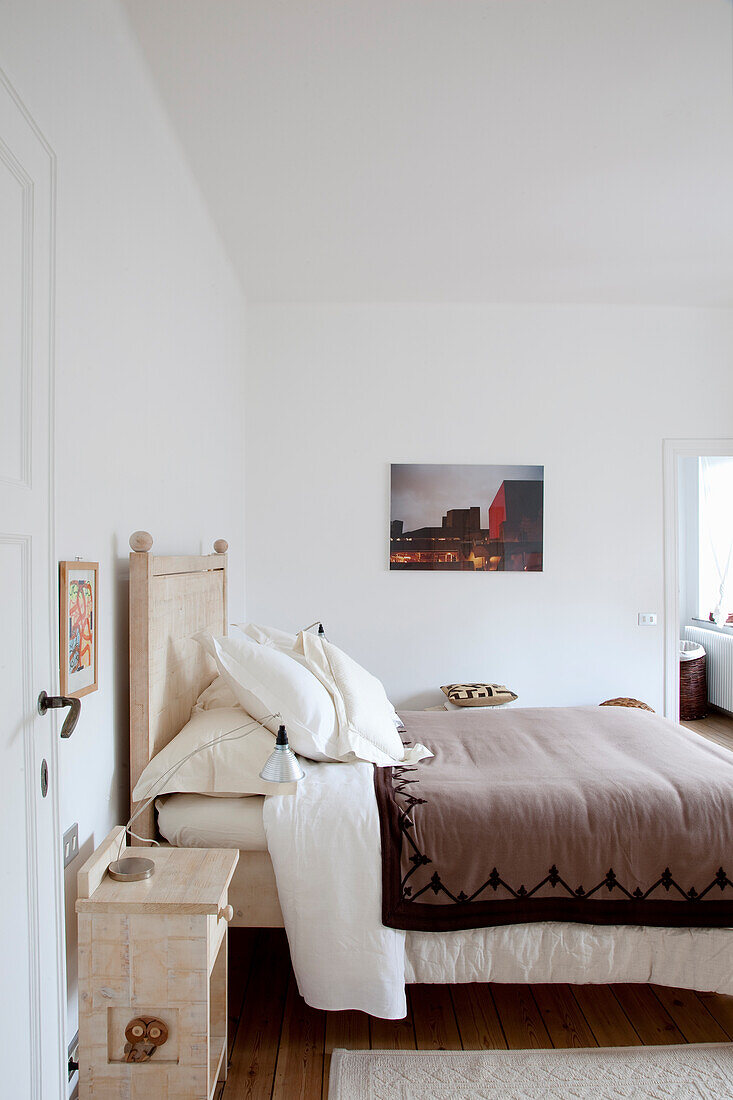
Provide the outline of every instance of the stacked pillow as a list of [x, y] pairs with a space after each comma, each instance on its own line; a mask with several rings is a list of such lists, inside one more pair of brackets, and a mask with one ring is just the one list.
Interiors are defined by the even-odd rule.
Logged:
[[234, 626], [246, 636], [262, 645], [270, 645], [296, 657], [295, 650], [297, 639], [297, 635], [276, 628], [259, 626], [252, 623], [241, 624], [235, 622]]
[[213, 682], [200, 694], [196, 703], [193, 708], [193, 712], [225, 708], [230, 708], [239, 706], [236, 696], [223, 677], [217, 674]]
[[[252, 623], [233, 625], [249, 637], [263, 645], [272, 645], [291, 656], [308, 667], [308, 663], [299, 641], [300, 635], [291, 634], [276, 628], [258, 626]], [[387, 703], [395, 726], [399, 732], [405, 732], [405, 727], [388, 698]]]
[[380, 681], [326, 639], [306, 632], [296, 635], [247, 623], [236, 638], [202, 633], [195, 638], [214, 659], [220, 674], [199, 697], [186, 726], [145, 768], [132, 794], [136, 803], [154, 794], [185, 792], [224, 796], [291, 793], [295, 784], [272, 784], [259, 779], [259, 773], [272, 750], [278, 726], [285, 723], [293, 751], [314, 761], [367, 761], [382, 766], [415, 762], [433, 754], [419, 743], [406, 749], [398, 732], [399, 720]]
[[236, 704], [232, 707], [194, 708], [190, 721], [170, 743], [154, 756], [142, 773], [132, 793], [132, 802], [139, 802], [151, 797], [176, 792], [196, 793], [222, 797], [292, 793], [296, 784], [276, 784], [261, 780], [259, 774], [273, 750], [274, 738]]
[[413, 763], [433, 754], [422, 745], [417, 744], [408, 749], [403, 745], [395, 720], [395, 712], [380, 681], [345, 653], [322, 636], [302, 631], [297, 637], [296, 652], [302, 655], [308, 668], [330, 693], [336, 712], [338, 735], [336, 741], [329, 746], [330, 758], [342, 760], [357, 758], [383, 766], [401, 763]]
[[196, 638], [214, 658], [222, 678], [242, 708], [275, 734], [280, 723], [286, 725], [291, 746], [295, 751], [313, 760], [329, 760], [334, 758], [328, 750], [337, 734], [336, 717], [333, 702], [326, 689], [307, 668], [272, 644], [261, 644], [246, 636], [237, 637], [200, 635]]
[[199, 636], [201, 642], [214, 657], [220, 672], [244, 709], [276, 732], [280, 719], [286, 725], [291, 746], [296, 753], [317, 761], [364, 760], [383, 766], [419, 760], [432, 754], [420, 744], [406, 750], [397, 729], [395, 713], [381, 682], [323, 637], [304, 632], [296, 636], [248, 624], [238, 638]]

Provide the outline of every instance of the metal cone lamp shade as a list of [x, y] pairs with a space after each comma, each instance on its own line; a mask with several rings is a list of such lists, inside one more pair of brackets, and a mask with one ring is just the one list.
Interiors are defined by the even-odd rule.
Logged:
[[294, 753], [290, 750], [285, 725], [280, 725], [278, 732], [275, 747], [260, 773], [260, 778], [266, 781], [277, 783], [283, 783], [296, 782], [304, 778], [304, 773]]

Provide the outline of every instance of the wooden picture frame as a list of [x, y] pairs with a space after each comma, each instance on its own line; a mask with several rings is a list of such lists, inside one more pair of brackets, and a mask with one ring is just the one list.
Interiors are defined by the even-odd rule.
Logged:
[[80, 698], [98, 689], [98, 562], [74, 561], [59, 562], [59, 628], [60, 690], [62, 695], [75, 698]]

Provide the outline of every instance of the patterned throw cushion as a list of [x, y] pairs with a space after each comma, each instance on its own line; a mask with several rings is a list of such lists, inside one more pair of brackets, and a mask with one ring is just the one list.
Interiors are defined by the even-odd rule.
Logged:
[[454, 684], [442, 686], [441, 689], [451, 702], [456, 705], [469, 707], [484, 706], [495, 706], [516, 700], [518, 696], [504, 686], [496, 684], [484, 683], [470, 683], [466, 684]]

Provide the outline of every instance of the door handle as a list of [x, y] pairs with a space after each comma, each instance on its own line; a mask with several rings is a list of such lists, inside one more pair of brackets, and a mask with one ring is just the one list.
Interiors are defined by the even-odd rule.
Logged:
[[39, 714], [45, 715], [48, 709], [58, 709], [67, 707], [71, 708], [63, 723], [60, 734], [61, 738], [68, 739], [72, 734], [77, 724], [81, 710], [81, 699], [62, 696], [50, 696], [43, 690], [38, 697], [37, 705]]

